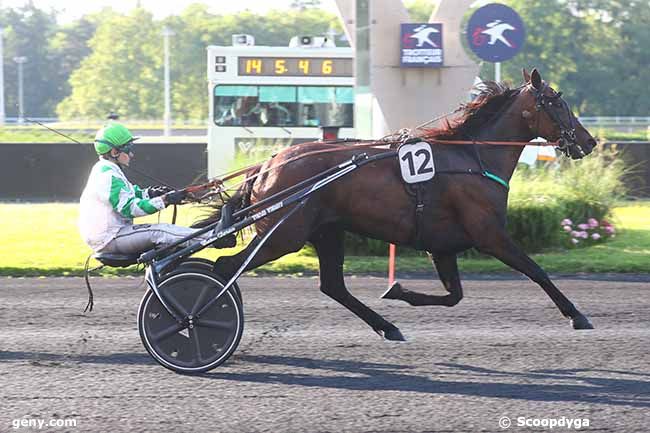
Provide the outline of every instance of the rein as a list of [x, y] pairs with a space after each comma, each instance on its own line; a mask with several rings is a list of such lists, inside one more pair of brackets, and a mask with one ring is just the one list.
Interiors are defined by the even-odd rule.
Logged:
[[[329, 149], [324, 149], [308, 152], [291, 158], [280, 164], [270, 167], [264, 171], [260, 171], [240, 182], [225, 188], [224, 182], [259, 169], [266, 161], [248, 166], [233, 172], [229, 173], [222, 177], [213, 179], [206, 183], [189, 186], [184, 189], [189, 193], [194, 193], [217, 186], [217, 190], [209, 193], [200, 198], [199, 201], [205, 197], [223, 193], [229, 189], [233, 189], [264, 174], [280, 168], [290, 163], [305, 157], [322, 154], [336, 152], [348, 151], [352, 149], [367, 148], [375, 148], [379, 149], [385, 146], [391, 146], [397, 144], [401, 144], [404, 140], [393, 140], [363, 141], [359, 140], [362, 144], [357, 144], [353, 146], [338, 147]], [[412, 137], [419, 138], [431, 144], [452, 145], [486, 145], [509, 146], [541, 145], [545, 146], [558, 146], [559, 141], [547, 142], [501, 141], [459, 140], [444, 140], [422, 137]], [[467, 171], [448, 171], [445, 173], [456, 173], [479, 174], [499, 183], [509, 189], [507, 182], [486, 170], [482, 170], [480, 173], [471, 170]], [[321, 142], [324, 144], [337, 144], [339, 141], [333, 142]], [[306, 145], [320, 142], [314, 142], [302, 143], [299, 145]]]

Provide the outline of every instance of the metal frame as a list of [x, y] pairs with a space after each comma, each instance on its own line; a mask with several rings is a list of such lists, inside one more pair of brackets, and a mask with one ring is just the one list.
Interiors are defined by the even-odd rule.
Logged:
[[[260, 249], [279, 226], [298, 210], [304, 207], [310, 195], [360, 167], [369, 163], [395, 156], [397, 151], [390, 150], [370, 157], [365, 153], [358, 154], [338, 165], [316, 175], [233, 214], [233, 218], [242, 217], [274, 200], [279, 200], [234, 224], [229, 227], [222, 228], [219, 223], [214, 223], [178, 241], [166, 248], [145, 253], [139, 258], [138, 262], [147, 264], [145, 280], [167, 311], [179, 322], [184, 320], [174, 310], [165, 299], [158, 287], [159, 278], [169, 267], [181, 260], [192, 255], [224, 237], [240, 230], [271, 214], [275, 213], [288, 206], [295, 204], [297, 205], [276, 222], [263, 236], [253, 250], [217, 296], [210, 300], [196, 315], [197, 317], [217, 301], [233, 284]], [[208, 232], [213, 232], [212, 236], [204, 241], [197, 242], [170, 254], [165, 254], [182, 244]], [[287, 198], [279, 199], [283, 196]]]

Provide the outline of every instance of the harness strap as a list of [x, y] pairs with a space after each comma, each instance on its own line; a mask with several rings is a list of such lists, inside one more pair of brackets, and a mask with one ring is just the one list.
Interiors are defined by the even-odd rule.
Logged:
[[93, 256], [92, 252], [87, 258], [85, 263], [84, 270], [84, 277], [86, 285], [88, 292], [88, 302], [84, 310], [84, 313], [93, 311], [94, 302], [94, 298], [89, 279], [89, 274], [92, 272], [103, 268], [104, 266], [103, 264], [97, 267], [90, 269], [89, 266], [90, 260]]
[[483, 176], [500, 184], [506, 188], [506, 190], [509, 190], [509, 186], [508, 182], [496, 175], [486, 170], [485, 169], [482, 173]]
[[416, 198], [415, 215], [415, 237], [414, 241], [415, 249], [422, 250], [423, 248], [421, 236], [422, 234], [422, 223], [425, 205], [424, 200], [424, 190], [425, 192], [424, 181], [419, 183], [415, 184], [415, 194]]

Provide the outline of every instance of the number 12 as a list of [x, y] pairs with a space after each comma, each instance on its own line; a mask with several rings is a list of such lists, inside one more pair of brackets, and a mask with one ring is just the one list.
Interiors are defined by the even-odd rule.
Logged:
[[[409, 171], [411, 176], [419, 175], [433, 172], [433, 167], [426, 167], [429, 163], [430, 158], [431, 154], [424, 149], [420, 149], [415, 152], [406, 152], [402, 158], [403, 161], [407, 161], [409, 166]], [[416, 158], [420, 156], [420, 155], [424, 155], [424, 159], [417, 171], [417, 173], [415, 169], [414, 158], [414, 153]]]

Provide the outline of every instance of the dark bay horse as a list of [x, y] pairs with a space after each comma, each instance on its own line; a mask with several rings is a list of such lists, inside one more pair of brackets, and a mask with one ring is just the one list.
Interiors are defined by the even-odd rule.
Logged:
[[[346, 307], [387, 340], [404, 340], [399, 329], [350, 294], [343, 281], [344, 232], [349, 231], [396, 244], [419, 248], [430, 254], [447, 294], [438, 296], [410, 291], [396, 283], [384, 294], [384, 298], [402, 300], [412, 305], [457, 305], [463, 295], [457, 264], [457, 254], [472, 247], [495, 257], [540, 285], [575, 329], [591, 329], [591, 324], [551, 281], [546, 273], [514, 243], [506, 231], [507, 187], [481, 174], [486, 170], [506, 182], [511, 178], [523, 147], [511, 145], [438, 144], [434, 139], [490, 141], [528, 141], [539, 136], [551, 141], [559, 140], [559, 149], [576, 160], [590, 153], [597, 142], [575, 117], [562, 97], [543, 81], [536, 69], [530, 75], [524, 70], [524, 84], [514, 90], [492, 82], [476, 100], [464, 106], [460, 118], [443, 128], [424, 131], [420, 136], [431, 141], [437, 171], [435, 177], [425, 184], [421, 198], [424, 204], [420, 227], [416, 227], [415, 200], [401, 177], [397, 157], [373, 162], [346, 176], [313, 195], [306, 205], [279, 227], [245, 269], [252, 269], [300, 249], [308, 242], [315, 246], [320, 266], [320, 290]], [[322, 143], [308, 143], [287, 148], [266, 162], [259, 171], [261, 175], [244, 185], [233, 197], [231, 203], [238, 208], [261, 200], [363, 152], [373, 155], [386, 150]], [[274, 214], [255, 223], [256, 237], [241, 253], [218, 259], [214, 271], [224, 276], [231, 276], [244, 261], [262, 234], [282, 216]], [[304, 153], [337, 147], [342, 150], [305, 156], [268, 172], [266, 170]]]

